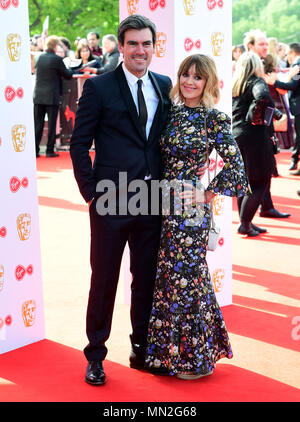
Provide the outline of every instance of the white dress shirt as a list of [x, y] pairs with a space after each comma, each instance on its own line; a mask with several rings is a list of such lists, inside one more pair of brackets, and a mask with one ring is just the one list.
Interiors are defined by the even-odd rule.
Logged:
[[147, 109], [148, 117], [146, 128], [146, 137], [148, 138], [154, 118], [159, 100], [151, 81], [147, 70], [143, 77], [139, 78], [134, 75], [128, 71], [123, 62], [122, 65], [124, 73], [133, 97], [134, 102], [136, 106], [137, 112], [139, 114], [137, 94], [138, 87], [137, 82], [140, 78], [143, 81], [142, 88], [143, 93]]

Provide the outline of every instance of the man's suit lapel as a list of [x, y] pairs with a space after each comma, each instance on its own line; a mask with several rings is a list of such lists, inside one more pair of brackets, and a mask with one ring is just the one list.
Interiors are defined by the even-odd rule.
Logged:
[[138, 116], [137, 110], [135, 104], [129, 87], [124, 73], [122, 68], [122, 64], [120, 64], [115, 70], [120, 89], [121, 93], [122, 96], [125, 102], [129, 112], [132, 120], [143, 140], [146, 142], [146, 139], [139, 121]]
[[157, 81], [155, 77], [151, 71], [149, 71], [149, 76], [150, 78], [157, 95], [159, 100], [154, 118], [149, 135], [148, 140], [150, 143], [152, 139], [156, 137], [156, 130], [159, 124], [160, 118], [162, 116], [163, 112], [163, 99], [161, 91]]

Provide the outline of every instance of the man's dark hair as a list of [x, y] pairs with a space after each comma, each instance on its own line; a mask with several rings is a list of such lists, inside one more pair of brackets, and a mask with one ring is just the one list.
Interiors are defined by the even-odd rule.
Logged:
[[133, 15], [129, 16], [120, 23], [118, 30], [118, 40], [122, 46], [124, 45], [125, 33], [126, 31], [131, 29], [140, 30], [147, 28], [151, 29], [152, 35], [153, 45], [155, 44], [156, 40], [156, 27], [154, 23], [149, 19], [146, 17], [139, 15]]
[[90, 32], [86, 35], [88, 36], [89, 35], [95, 35], [97, 39], [100, 39], [100, 35], [96, 32]]
[[300, 44], [298, 43], [293, 43], [289, 44], [289, 46], [290, 50], [294, 51], [297, 55], [300, 55]]
[[71, 44], [69, 40], [67, 38], [63, 37], [59, 37], [60, 42], [64, 44], [67, 48], [68, 49], [70, 50], [71, 48]]

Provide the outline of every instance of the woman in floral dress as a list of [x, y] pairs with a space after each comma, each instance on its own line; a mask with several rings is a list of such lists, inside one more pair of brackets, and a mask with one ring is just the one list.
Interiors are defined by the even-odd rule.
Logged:
[[[162, 229], [152, 313], [150, 317], [146, 358], [146, 366], [151, 372], [171, 374], [183, 379], [194, 379], [212, 373], [217, 361], [223, 357], [232, 358], [232, 350], [220, 308], [217, 302], [206, 261], [206, 254], [210, 224], [210, 202], [216, 194], [231, 196], [244, 196], [249, 189], [240, 152], [230, 133], [230, 120], [227, 115], [211, 107], [219, 100], [219, 85], [214, 62], [209, 57], [202, 55], [193, 55], [185, 59], [180, 66], [176, 85], [170, 95], [174, 104], [170, 112], [167, 124], [161, 139], [161, 145], [164, 168], [163, 180], [167, 186], [172, 180], [190, 189], [183, 188], [179, 197], [185, 201], [186, 208], [176, 207], [169, 213], [163, 211]], [[214, 148], [224, 161], [224, 167], [204, 191], [197, 174], [199, 167], [206, 164], [207, 156]], [[208, 152], [205, 136], [205, 118], [208, 136]], [[170, 193], [163, 189], [163, 196]]]

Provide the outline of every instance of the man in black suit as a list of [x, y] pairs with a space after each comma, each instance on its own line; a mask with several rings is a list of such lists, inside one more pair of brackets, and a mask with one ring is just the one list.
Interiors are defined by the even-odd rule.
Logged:
[[74, 72], [66, 68], [62, 58], [55, 53], [56, 49], [59, 44], [59, 38], [55, 36], [49, 36], [46, 41], [46, 51], [40, 54], [35, 65], [36, 69], [36, 81], [33, 95], [34, 109], [35, 138], [36, 150], [36, 156], [39, 157], [40, 142], [42, 138], [44, 126], [45, 115], [48, 114], [48, 139], [46, 151], [46, 157], [54, 157], [59, 156], [54, 150], [56, 135], [56, 127], [61, 91], [62, 78], [71, 79]]
[[[291, 113], [294, 117], [295, 139], [295, 144], [293, 149], [293, 153], [291, 158], [292, 162], [291, 163], [290, 170], [296, 170], [299, 159], [300, 149], [300, 72], [295, 76], [294, 76], [290, 82], [284, 82], [276, 80], [274, 84], [274, 79], [270, 79], [270, 83], [273, 84], [275, 88], [277, 87], [289, 91], [289, 104]], [[287, 54], [287, 58], [288, 62], [291, 67], [300, 66], [300, 43], [291, 43]], [[296, 174], [300, 174], [299, 170]]]
[[[107, 353], [106, 342], [110, 333], [114, 303], [123, 252], [127, 241], [130, 249], [130, 267], [132, 275], [130, 316], [132, 324], [130, 366], [138, 369], [143, 368], [147, 337], [148, 322], [151, 311], [161, 224], [160, 215], [140, 214], [134, 215], [127, 210], [128, 201], [133, 197], [132, 192], [122, 196], [121, 192], [127, 189], [129, 183], [135, 180], [150, 187], [151, 180], [159, 180], [161, 173], [161, 158], [159, 144], [160, 135], [165, 124], [170, 104], [169, 95], [171, 80], [167, 77], [148, 70], [153, 55], [156, 38], [156, 30], [154, 25], [149, 19], [139, 15], [132, 15], [121, 22], [118, 31], [119, 50], [125, 60], [113, 71], [86, 80], [79, 103], [70, 149], [75, 175], [82, 196], [89, 205], [91, 232], [91, 260], [92, 274], [87, 313], [87, 334], [89, 343], [84, 350], [88, 363], [85, 381], [93, 385], [105, 384], [106, 378], [102, 363]], [[98, 210], [102, 195], [96, 187], [98, 182], [108, 180], [113, 182], [120, 200], [116, 202], [116, 216], [114, 210], [105, 215]], [[93, 166], [89, 154], [93, 139], [95, 144], [95, 158]], [[120, 175], [126, 176], [125, 184], [120, 186]]]

